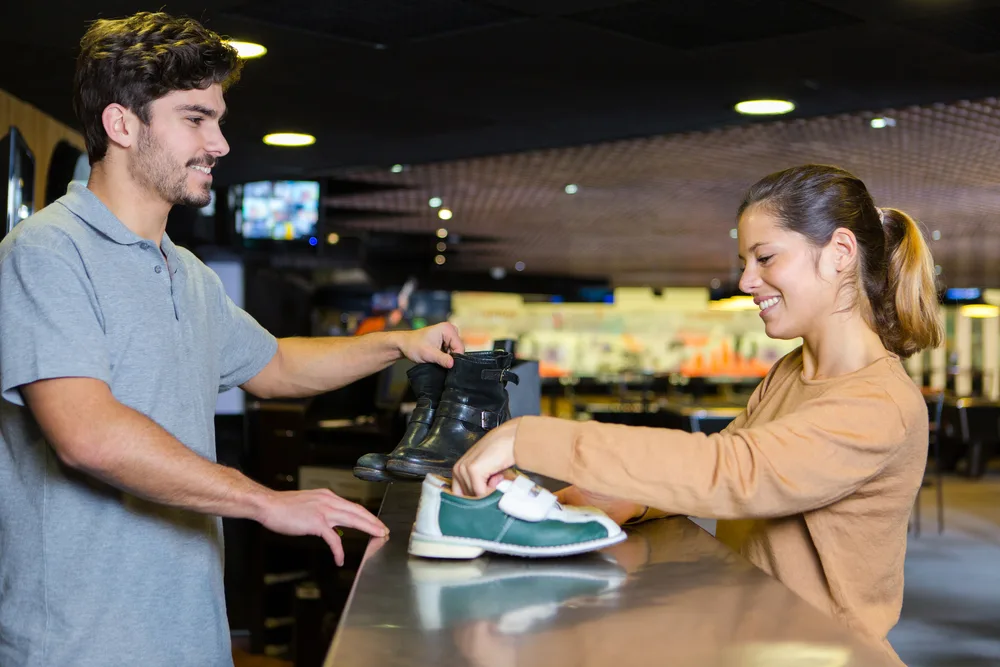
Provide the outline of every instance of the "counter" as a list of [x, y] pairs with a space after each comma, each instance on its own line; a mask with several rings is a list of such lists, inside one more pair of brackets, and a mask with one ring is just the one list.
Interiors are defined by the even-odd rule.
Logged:
[[887, 667], [896, 664], [847, 629], [817, 611], [684, 517], [653, 521], [631, 528], [628, 541], [595, 554], [559, 559], [484, 557], [471, 561], [437, 561], [408, 557], [407, 544], [421, 485], [397, 483], [389, 487], [379, 515], [391, 530], [390, 538], [371, 541], [323, 667], [459, 667], [604, 666], [741, 667]]

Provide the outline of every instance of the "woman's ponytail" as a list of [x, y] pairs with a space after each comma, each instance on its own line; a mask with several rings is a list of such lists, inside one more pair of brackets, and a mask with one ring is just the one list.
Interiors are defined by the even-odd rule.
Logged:
[[881, 330], [877, 331], [888, 349], [905, 358], [923, 349], [940, 345], [943, 335], [938, 313], [938, 300], [933, 259], [919, 226], [909, 215], [897, 209], [881, 208], [881, 215], [886, 238], [886, 287], [880, 303], [872, 303], [873, 310], [882, 310], [875, 317]]

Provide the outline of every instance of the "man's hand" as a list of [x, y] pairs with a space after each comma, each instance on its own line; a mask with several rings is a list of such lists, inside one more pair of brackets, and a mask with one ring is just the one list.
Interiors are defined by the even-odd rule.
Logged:
[[311, 535], [322, 537], [332, 549], [337, 566], [343, 566], [344, 554], [340, 538], [334, 527], [339, 526], [354, 528], [376, 537], [388, 536], [388, 528], [366, 509], [355, 503], [345, 500], [327, 489], [300, 491], [272, 492], [265, 498], [258, 521], [267, 528], [277, 533], [294, 536]]
[[446, 368], [451, 368], [454, 362], [449, 353], [464, 353], [465, 348], [457, 330], [452, 324], [446, 322], [422, 329], [402, 332], [391, 332], [396, 338], [396, 343], [401, 354], [408, 359], [417, 363], [436, 363]]
[[574, 486], [568, 486], [555, 494], [560, 503], [569, 506], [595, 507], [603, 511], [613, 520], [620, 525], [634, 518], [641, 516], [647, 510], [644, 506], [628, 501], [618, 499], [584, 490]]

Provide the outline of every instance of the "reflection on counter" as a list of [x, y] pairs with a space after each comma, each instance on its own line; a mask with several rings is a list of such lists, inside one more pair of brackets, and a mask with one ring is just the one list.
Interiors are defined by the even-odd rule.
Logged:
[[487, 557], [465, 562], [435, 562], [408, 556], [407, 541], [419, 494], [419, 484], [393, 484], [388, 491], [379, 516], [393, 531], [388, 539], [372, 540], [325, 663], [326, 667], [413, 666], [435, 665], [487, 667], [624, 667], [666, 664], [676, 667], [898, 667], [876, 644], [821, 613], [683, 517], [656, 520], [629, 529], [629, 540], [594, 554], [554, 560]]

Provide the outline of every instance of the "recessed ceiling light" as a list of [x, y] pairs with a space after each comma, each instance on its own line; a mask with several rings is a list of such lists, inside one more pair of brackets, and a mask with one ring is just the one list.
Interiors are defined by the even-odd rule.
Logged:
[[439, 254], [435, 256], [435, 262], [438, 266], [445, 264], [446, 260], [445, 256]]
[[436, 244], [436, 248], [438, 252], [445, 252], [447, 248], [447, 244], [443, 241]]
[[401, 173], [404, 169], [403, 165], [399, 164], [396, 164], [391, 167], [390, 171], [393, 173]]
[[289, 133], [273, 133], [264, 136], [263, 141], [266, 145], [288, 147], [299, 147], [308, 146], [314, 144], [316, 140], [313, 135], [298, 133]]
[[564, 189], [565, 193], [571, 195], [577, 193], [579, 189], [576, 184], [567, 184]]
[[327, 244], [334, 245], [338, 243], [340, 239], [339, 235], [336, 233], [330, 233], [327, 238]]
[[791, 102], [786, 100], [764, 99], [759, 100], [753, 100], [743, 101], [735, 105], [735, 110], [740, 113], [750, 115], [778, 115], [788, 113], [794, 110], [796, 106]]
[[443, 239], [447, 238], [448, 234], [448, 230], [444, 228], [439, 228], [436, 233], [437, 237], [441, 239]]
[[940, 265], [935, 265], [935, 274], [937, 275], [941, 275], [942, 273], [942, 266]]
[[938, 230], [934, 230], [932, 233], [932, 239], [936, 241], [941, 239], [941, 232]]
[[519, 271], [519, 272], [524, 270], [525, 266], [524, 262], [520, 261], [517, 261], [514, 266], [515, 270]]
[[229, 40], [226, 43], [236, 49], [238, 56], [242, 59], [248, 59], [261, 57], [267, 53], [267, 49], [258, 43]]
[[737, 228], [732, 228], [730, 231], [730, 236], [733, 240], [738, 238], [738, 232]]
[[886, 117], [875, 117], [870, 122], [870, 126], [875, 129], [882, 129], [888, 127], [895, 127], [896, 123], [894, 119]]
[[431, 208], [437, 208], [442, 206], [443, 200], [439, 197], [434, 197], [430, 199], [428, 203]]
[[721, 281], [717, 278], [713, 278], [710, 284], [713, 289], [718, 289], [721, 285]]
[[451, 219], [453, 215], [451, 209], [443, 208], [438, 211], [438, 217], [443, 220], [447, 220]]

